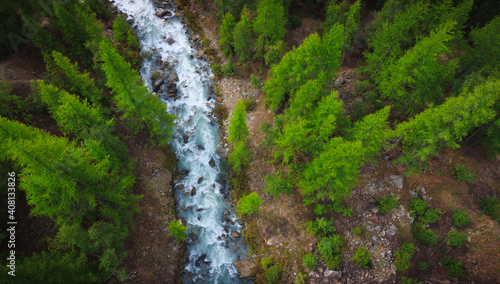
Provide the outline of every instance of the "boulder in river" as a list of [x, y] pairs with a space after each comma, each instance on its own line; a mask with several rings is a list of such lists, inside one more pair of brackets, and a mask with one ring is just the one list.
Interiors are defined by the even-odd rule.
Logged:
[[253, 269], [255, 265], [254, 262], [253, 262], [249, 260], [245, 260], [241, 261], [237, 261], [232, 264], [236, 267], [237, 271], [238, 278], [242, 279], [243, 278], [250, 277]]
[[213, 168], [217, 167], [216, 166], [216, 163], [214, 159], [212, 157], [209, 162], [209, 165]]
[[171, 45], [176, 42], [175, 41], [174, 39], [170, 37], [171, 38], [166, 39], [166, 42], [170, 45]]
[[170, 11], [161, 9], [162, 10], [158, 10], [155, 14], [156, 16], [161, 18], [165, 16], [171, 16], [171, 12]]
[[226, 209], [227, 210], [224, 210], [222, 214], [225, 215], [229, 215], [230, 213], [230, 211]]
[[240, 235], [238, 232], [232, 232], [231, 235], [233, 238], [237, 238], [241, 236]]
[[204, 55], [204, 51], [202, 50], [200, 50], [196, 52], [195, 56], [198, 60], [199, 59]]
[[204, 178], [205, 177], [200, 177], [198, 180], [198, 184], [201, 184], [203, 182]]

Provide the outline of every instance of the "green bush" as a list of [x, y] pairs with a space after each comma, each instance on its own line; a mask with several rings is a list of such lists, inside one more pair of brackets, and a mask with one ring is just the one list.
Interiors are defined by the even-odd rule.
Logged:
[[262, 201], [259, 196], [256, 192], [253, 192], [241, 198], [238, 203], [237, 206], [238, 211], [243, 215], [251, 215], [259, 210], [260, 204], [261, 206]]
[[266, 184], [263, 189], [265, 193], [273, 195], [275, 199], [278, 198], [279, 194], [282, 193], [288, 194], [292, 192], [293, 188], [293, 183], [289, 175], [280, 171], [271, 173], [264, 178]]
[[464, 165], [460, 164], [457, 164], [451, 167], [451, 171], [453, 175], [458, 181], [463, 182], [471, 182], [474, 180], [475, 176], [474, 174], [470, 172], [468, 168]]
[[254, 110], [257, 104], [256, 100], [253, 98], [247, 98], [243, 100], [243, 102], [245, 106], [246, 111], [249, 112]]
[[428, 270], [429, 266], [428, 262], [424, 262], [426, 261], [422, 262], [419, 262], [417, 266], [418, 270], [423, 272]]
[[460, 261], [453, 259], [450, 257], [444, 257], [440, 262], [446, 270], [448, 272], [449, 276], [453, 278], [457, 278], [461, 279], [465, 278], [465, 272], [463, 266], [463, 265]]
[[318, 263], [316, 256], [312, 253], [307, 253], [303, 258], [303, 263], [304, 267], [306, 267], [312, 270], [316, 270]]
[[234, 65], [230, 56], [229, 59], [227, 63], [226, 64], [222, 69], [222, 71], [226, 76], [230, 77], [234, 75]]
[[344, 243], [344, 241], [340, 235], [335, 235], [326, 238], [322, 238], [318, 244], [318, 250], [319, 254], [323, 257], [328, 268], [338, 270], [341, 264], [340, 255], [341, 249]]
[[395, 257], [396, 257], [395, 264], [397, 271], [406, 271], [408, 270], [410, 265], [410, 261], [415, 251], [415, 247], [412, 243], [404, 242], [398, 250], [396, 250]]
[[268, 268], [274, 264], [274, 262], [272, 258], [273, 257], [264, 257], [261, 261], [261, 265], [263, 268], [263, 269], [267, 270]]
[[358, 265], [362, 268], [368, 269], [372, 268], [371, 255], [367, 249], [368, 248], [363, 247], [359, 247], [356, 251], [353, 257], [353, 260], [358, 263]]
[[304, 284], [306, 279], [306, 276], [300, 272], [299, 272], [296, 277], [294, 284]]
[[422, 216], [421, 217], [421, 221], [425, 224], [432, 224], [436, 222], [442, 212], [438, 209], [428, 209], [424, 212], [426, 213]]
[[370, 107], [369, 105], [361, 100], [354, 102], [351, 107], [351, 117], [353, 121], [359, 121], [369, 113]]
[[220, 64], [213, 64], [212, 67], [212, 72], [213, 72], [215, 76], [219, 76], [222, 75], [222, 68]]
[[500, 199], [493, 197], [489, 197], [491, 198], [486, 198], [481, 201], [480, 204], [483, 211], [486, 215], [490, 216], [493, 220], [498, 221], [500, 221]]
[[435, 233], [430, 230], [426, 229], [425, 225], [421, 223], [415, 222], [413, 228], [412, 227], [412, 232], [417, 240], [424, 244], [432, 247], [436, 245], [439, 239], [439, 235]]
[[457, 247], [462, 247], [465, 242], [467, 238], [467, 234], [465, 233], [460, 232], [454, 229], [449, 232], [448, 232], [446, 240], [445, 240], [447, 245]]
[[397, 208], [398, 204], [398, 200], [394, 196], [390, 195], [384, 195], [386, 196], [382, 196], [379, 202], [379, 206], [380, 212], [381, 214], [385, 214], [391, 211], [391, 209], [396, 208]]
[[257, 89], [261, 89], [262, 88], [262, 84], [261, 79], [260, 77], [256, 76], [253, 74], [252, 73], [250, 77], [252, 85], [252, 86]]
[[360, 236], [361, 234], [361, 229], [360, 227], [356, 227], [352, 229], [352, 231], [356, 236]]
[[454, 225], [460, 228], [464, 227], [470, 223], [470, 217], [467, 215], [466, 210], [467, 209], [463, 209], [465, 210], [453, 211], [451, 219]]
[[174, 238], [177, 243], [180, 243], [186, 240], [187, 233], [186, 231], [186, 227], [179, 221], [172, 221], [168, 226], [169, 231], [170, 229], [169, 235]]
[[311, 234], [312, 234], [318, 237], [329, 237], [333, 235], [335, 233], [336, 229], [333, 223], [333, 220], [328, 220], [324, 218], [317, 218], [314, 222], [310, 221], [306, 221], [307, 229]]
[[278, 283], [282, 276], [282, 269], [281, 265], [274, 265], [272, 266], [266, 270], [265, 277], [269, 284], [273, 284]]
[[424, 215], [426, 210], [427, 210], [428, 203], [420, 198], [418, 197], [414, 199], [413, 199], [410, 205], [412, 209], [417, 215], [422, 216]]

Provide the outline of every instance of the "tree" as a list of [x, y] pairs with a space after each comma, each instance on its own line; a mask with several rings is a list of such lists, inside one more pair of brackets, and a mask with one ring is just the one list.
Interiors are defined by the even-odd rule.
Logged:
[[286, 21], [285, 16], [285, 10], [280, 2], [273, 0], [261, 0], [258, 5], [257, 10], [257, 15], [254, 22], [254, 30], [257, 36], [257, 56], [262, 57], [266, 47], [274, 44], [285, 36], [285, 30], [284, 26]]
[[233, 143], [245, 140], [249, 134], [248, 129], [246, 123], [246, 111], [244, 103], [242, 100], [238, 100], [235, 105], [233, 112], [232, 118], [230, 119], [228, 133], [229, 131], [228, 142]]
[[350, 131], [352, 141], [361, 141], [365, 151], [367, 159], [372, 159], [374, 155], [378, 154], [378, 153], [386, 141], [391, 137], [392, 133], [389, 129], [387, 120], [390, 112], [390, 107], [385, 107], [385, 108], [373, 114], [364, 117], [362, 121], [356, 122], [354, 126]]
[[286, 102], [287, 96], [293, 97], [298, 89], [309, 80], [321, 78], [337, 70], [340, 66], [342, 40], [343, 36], [343, 27], [337, 24], [326, 34], [321, 38], [316, 34], [309, 35], [299, 47], [287, 53], [278, 64], [274, 65], [269, 72], [269, 78], [265, 84], [264, 88], [266, 95], [266, 102], [271, 109], [276, 110]]
[[500, 66], [500, 16], [496, 16], [495, 18], [483, 27], [479, 29], [475, 29], [471, 31], [470, 36], [474, 45], [469, 61], [476, 67], [474, 69], [484, 68], [488, 73], [494, 70], [498, 70], [498, 66]]
[[223, 54], [226, 56], [230, 56], [232, 52], [233, 38], [233, 32], [236, 25], [233, 15], [229, 12], [226, 12], [223, 17], [222, 21], [219, 34], [220, 39], [219, 40], [219, 44]]
[[140, 53], [139, 44], [138, 40], [133, 30], [121, 13], [113, 22], [113, 36], [115, 40], [115, 44], [121, 56], [125, 58], [135, 69], [139, 69], [141, 61]]
[[175, 117], [166, 112], [166, 107], [157, 97], [153, 96], [146, 86], [140, 84], [140, 77], [118, 53], [114, 47], [108, 41], [104, 40], [100, 44], [100, 51], [103, 61], [102, 69], [106, 72], [107, 80], [106, 85], [111, 88], [114, 95], [113, 99], [122, 115], [122, 119], [126, 119], [134, 131], [138, 132], [145, 125], [149, 131], [151, 137], [156, 138], [160, 144], [166, 144], [166, 140], [171, 136], [173, 123]]
[[350, 46], [358, 29], [360, 21], [360, 12], [359, 12], [361, 5], [359, 0], [350, 6], [348, 2], [344, 1], [338, 4], [333, 0], [328, 3], [325, 22], [321, 25], [323, 29], [326, 34], [335, 24], [342, 24], [345, 28], [343, 50], [348, 50]]
[[244, 167], [248, 165], [250, 156], [250, 152], [247, 148], [246, 142], [244, 141], [235, 141], [231, 152], [229, 153], [228, 158], [229, 163], [232, 165], [232, 170], [236, 173], [238, 174], [242, 169]]
[[262, 202], [262, 201], [259, 196], [256, 192], [253, 192], [243, 197], [238, 201], [237, 208], [239, 213], [243, 215], [251, 215], [256, 212], [258, 212], [260, 206]]
[[252, 41], [251, 43], [251, 23], [249, 18], [248, 18], [250, 11], [245, 7], [242, 12], [239, 22], [235, 26], [233, 32], [233, 39], [232, 43], [237, 56], [239, 57], [240, 61], [245, 61], [249, 58]]
[[169, 233], [170, 236], [174, 238], [174, 240], [178, 243], [180, 243], [186, 240], [187, 235], [186, 231], [186, 227], [179, 221], [174, 221], [169, 223], [168, 228], [170, 232]]
[[382, 71], [376, 80], [378, 82], [381, 93], [381, 97], [391, 99], [396, 106], [401, 111], [410, 110], [410, 114], [415, 112], [414, 106], [424, 106], [428, 103], [437, 103], [441, 94], [441, 88], [443, 83], [450, 79], [453, 75], [458, 66], [458, 60], [447, 60], [444, 64], [441, 59], [444, 54], [450, 55], [450, 51], [447, 44], [453, 37], [450, 32], [454, 24], [447, 24], [435, 31], [428, 37], [421, 39], [414, 47], [410, 49], [399, 59]]
[[307, 126], [307, 121], [303, 118], [300, 117], [291, 121], [284, 126], [283, 130], [274, 141], [275, 147], [273, 153], [273, 157], [277, 160], [281, 160], [283, 164], [287, 164], [291, 162], [295, 162], [297, 159], [297, 157], [306, 152], [308, 147], [310, 146], [311, 140], [309, 137], [311, 130]]
[[274, 196], [275, 200], [281, 192], [287, 194], [291, 193], [294, 187], [291, 177], [290, 173], [285, 173], [281, 170], [267, 175], [264, 179], [266, 183], [263, 189], [264, 193], [271, 194]]
[[458, 148], [461, 145], [457, 144], [474, 129], [494, 119], [496, 114], [493, 107], [500, 97], [500, 79], [490, 79], [485, 84], [475, 87], [471, 93], [463, 93], [457, 97], [447, 99], [446, 102], [439, 106], [427, 109], [408, 122], [402, 123], [396, 128], [397, 135], [403, 138], [403, 150], [405, 155], [401, 161], [412, 164], [419, 164], [426, 161], [428, 157], [435, 155], [444, 147]]
[[282, 40], [278, 40], [274, 45], [269, 46], [267, 51], [264, 57], [266, 65], [271, 66], [276, 63], [281, 59], [282, 54], [286, 47], [286, 43]]

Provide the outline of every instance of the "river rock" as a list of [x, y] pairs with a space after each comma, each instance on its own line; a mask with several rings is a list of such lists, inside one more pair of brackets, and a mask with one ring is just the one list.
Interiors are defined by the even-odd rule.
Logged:
[[226, 148], [222, 148], [222, 147], [218, 149], [217, 148], [216, 152], [220, 157], [225, 158], [226, 158], [228, 154], [228, 149]]
[[184, 134], [183, 137], [183, 143], [187, 144], [189, 140], [189, 136], [186, 134]]
[[165, 16], [171, 16], [171, 12], [170, 11], [161, 9], [162, 10], [158, 10], [155, 14], [156, 16], [161, 18]]
[[196, 193], [196, 187], [192, 187], [191, 196], [194, 196]]
[[232, 232], [231, 235], [233, 238], [237, 238], [241, 236], [240, 235], [238, 232]]
[[199, 150], [205, 150], [205, 148], [204, 147], [200, 145], [196, 145], [196, 148]]
[[344, 84], [345, 83], [345, 79], [343, 77], [339, 77], [335, 80], [334, 84], [336, 85], [340, 85], [339, 86]]
[[196, 241], [197, 240], [197, 236], [193, 233], [191, 233], [190, 236], [192, 241]]
[[170, 37], [171, 38], [169, 38], [165, 41], [170, 45], [171, 45], [176, 42], [175, 41], [174, 39]]
[[230, 211], [226, 209], [227, 210], [224, 210], [222, 214], [225, 215], [229, 215], [230, 213]]
[[193, 41], [196, 41], [200, 39], [200, 36], [198, 34], [195, 34], [191, 35], [190, 39]]
[[202, 50], [200, 50], [196, 52], [195, 56], [198, 60], [199, 59], [204, 55], [204, 51]]
[[184, 189], [185, 186], [182, 184], [180, 184], [176, 186], [176, 189], [180, 190]]
[[190, 192], [188, 191], [186, 192], [185, 193], [184, 195], [187, 197], [190, 196]]
[[157, 92], [161, 86], [164, 82], [164, 80], [160, 78], [161, 79], [159, 79], [155, 82], [153, 84], [154, 91]]
[[216, 163], [214, 159], [212, 157], [209, 162], [209, 165], [214, 168], [216, 167]]
[[252, 269], [253, 269], [255, 265], [254, 262], [253, 262], [249, 260], [245, 260], [241, 261], [237, 261], [232, 264], [236, 267], [237, 271], [238, 278], [242, 279], [243, 278], [250, 277], [252, 273]]
[[183, 170], [180, 170], [179, 174], [180, 176], [184, 176], [188, 174], [189, 174], [189, 170], [185, 169], [181, 169]]

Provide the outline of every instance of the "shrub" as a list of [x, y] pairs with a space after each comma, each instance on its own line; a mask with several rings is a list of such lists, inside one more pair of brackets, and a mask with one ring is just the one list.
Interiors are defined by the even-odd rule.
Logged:
[[313, 213], [319, 216], [320, 216], [324, 215], [327, 211], [328, 210], [326, 206], [322, 204], [316, 204]]
[[356, 236], [360, 236], [361, 234], [361, 229], [360, 227], [356, 227], [352, 229], [352, 231]]
[[440, 262], [446, 270], [451, 278], [459, 278], [461, 279], [465, 277], [463, 265], [460, 261], [453, 259], [450, 257], [444, 257]]
[[403, 276], [401, 279], [401, 283], [404, 284], [421, 284], [424, 283], [418, 280], [419, 279], [414, 279], [406, 277]]
[[261, 79], [260, 77], [256, 76], [253, 74], [252, 73], [250, 77], [252, 85], [252, 86], [257, 89], [261, 89], [262, 88], [262, 84]]
[[439, 239], [439, 235], [435, 233], [430, 230], [426, 229], [424, 224], [420, 223], [415, 223], [412, 229], [412, 232], [417, 240], [426, 245], [431, 246], [431, 247], [436, 245]]
[[417, 266], [418, 270], [423, 272], [428, 270], [429, 266], [428, 262], [419, 262]]
[[454, 225], [460, 228], [464, 227], [470, 223], [470, 217], [467, 215], [466, 210], [465, 208], [464, 210], [456, 211], [453, 212], [451, 218]]
[[316, 270], [318, 263], [316, 256], [312, 253], [307, 253], [303, 258], [303, 263], [304, 267], [306, 267], [312, 270]]
[[275, 263], [274, 262], [272, 258], [273, 257], [264, 257], [261, 261], [261, 266], [266, 270], [271, 266]]
[[369, 105], [361, 100], [354, 102], [351, 107], [351, 116], [354, 122], [360, 120], [368, 114], [370, 109]]
[[410, 260], [415, 252], [415, 248], [413, 244], [411, 243], [406, 242], [401, 245], [401, 246], [397, 251], [396, 249], [395, 258], [396, 256], [395, 265], [398, 271], [407, 271], [409, 268], [410, 264]]
[[398, 200], [394, 196], [390, 195], [384, 195], [386, 196], [382, 196], [379, 202], [379, 206], [380, 212], [381, 214], [385, 214], [389, 212], [390, 212], [391, 209], [396, 208], [397, 208], [398, 204]]
[[421, 217], [421, 221], [425, 224], [432, 224], [436, 222], [442, 212], [438, 209], [428, 209], [424, 212], [426, 213]]
[[306, 279], [306, 277], [300, 272], [299, 272], [296, 277], [294, 284], [304, 284]]
[[234, 65], [230, 56], [229, 59], [227, 63], [226, 64], [222, 69], [222, 71], [226, 76], [230, 77], [234, 75]]
[[247, 98], [243, 100], [244, 105], [247, 112], [252, 111], [254, 110], [257, 104], [256, 100], [253, 98]]
[[340, 259], [340, 251], [344, 243], [343, 238], [339, 235], [334, 235], [327, 238], [322, 238], [318, 244], [318, 251], [322, 257], [323, 257], [328, 268], [337, 270], [340, 269], [341, 260]]
[[371, 255], [367, 249], [368, 248], [363, 247], [359, 247], [356, 251], [354, 255], [353, 260], [356, 261], [361, 268], [369, 269], [372, 267], [371, 256]]
[[463, 182], [471, 182], [474, 180], [475, 176], [474, 174], [470, 172], [468, 168], [464, 165], [460, 164], [457, 164], [451, 167], [451, 171], [453, 175], [458, 181]]
[[306, 222], [307, 228], [308, 231], [314, 235], [318, 237], [327, 237], [331, 236], [335, 233], [336, 229], [333, 224], [333, 221], [330, 221], [324, 218], [317, 218], [314, 222], [310, 221]]
[[465, 242], [467, 238], [467, 234], [465, 233], [460, 232], [454, 229], [449, 232], [448, 232], [446, 240], [445, 240], [447, 245], [457, 247], [461, 247]]
[[212, 67], [212, 72], [213, 72], [215, 76], [220, 76], [222, 73], [222, 69], [220, 64], [213, 64]]
[[238, 211], [243, 215], [251, 215], [259, 210], [260, 204], [261, 206], [262, 201], [256, 192], [253, 192], [241, 198], [238, 203], [237, 206]]
[[291, 179], [288, 174], [284, 174], [280, 171], [267, 175], [264, 179], [266, 184], [262, 190], [268, 194], [272, 194], [274, 197], [276, 199], [280, 193], [288, 194], [292, 192], [293, 188], [293, 184]]
[[265, 276], [268, 282], [269, 283], [271, 284], [278, 283], [282, 276], [282, 269], [281, 265], [273, 265], [273, 266], [266, 270]]
[[486, 198], [481, 201], [480, 204], [482, 209], [486, 215], [490, 216], [493, 220], [498, 221], [500, 221], [500, 201], [499, 199], [494, 197], [489, 197], [491, 198]]
[[411, 205], [412, 210], [414, 210], [415, 211], [417, 215], [422, 216], [424, 215], [428, 205], [428, 203], [420, 198], [416, 197], [418, 198], [413, 199], [410, 205]]
[[177, 243], [180, 243], [186, 240], [187, 233], [186, 231], [186, 227], [179, 221], [172, 221], [168, 226], [169, 231], [170, 229], [169, 235], [174, 238]]

